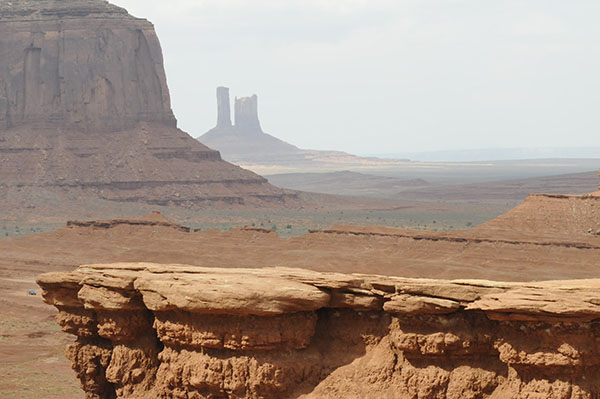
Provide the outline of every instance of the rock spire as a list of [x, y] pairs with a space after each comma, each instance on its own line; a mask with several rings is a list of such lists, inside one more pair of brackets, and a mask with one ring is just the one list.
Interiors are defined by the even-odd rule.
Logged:
[[231, 117], [230, 100], [229, 93], [229, 88], [223, 87], [217, 87], [217, 102], [218, 110], [217, 127], [223, 128], [227, 128], [232, 126]]
[[235, 98], [235, 125], [241, 133], [263, 133], [260, 124], [258, 117], [257, 95], [253, 95], [249, 97]]
[[218, 113], [217, 126], [198, 138], [200, 142], [218, 150], [230, 162], [244, 162], [250, 159], [264, 159], [278, 157], [288, 160], [292, 157], [297, 157], [302, 151], [298, 148], [266, 133], [262, 130], [258, 115], [258, 99], [257, 95], [246, 97], [235, 98], [234, 111], [234, 118], [235, 124], [231, 126], [229, 102], [229, 88], [219, 87], [217, 91]]

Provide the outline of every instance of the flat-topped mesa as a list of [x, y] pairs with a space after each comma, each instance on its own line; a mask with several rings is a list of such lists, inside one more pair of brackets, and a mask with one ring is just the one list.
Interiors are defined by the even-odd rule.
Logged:
[[127, 11], [103, 0], [0, 0], [0, 182], [17, 196], [14, 201], [26, 204], [33, 199], [60, 196], [67, 201], [88, 197], [121, 202], [143, 202], [158, 205], [196, 207], [243, 207], [284, 206], [298, 201], [298, 195], [272, 186], [262, 177], [223, 161], [218, 152], [203, 145], [178, 128], [171, 107], [160, 44], [151, 22], [128, 15]]
[[217, 87], [217, 106], [218, 108], [217, 125], [218, 128], [228, 128], [232, 127], [231, 116], [230, 101], [229, 92], [229, 88], [223, 87]]
[[290, 268], [231, 269], [133, 263], [83, 266], [70, 273], [48, 273], [37, 278], [46, 302], [59, 308], [57, 319], [63, 330], [79, 338], [66, 350], [89, 398], [107, 399], [122, 398], [148, 399], [157, 397], [278, 399], [305, 398], [374, 398], [465, 399], [528, 398], [561, 399], [592, 399], [600, 396], [600, 280], [557, 281], [534, 283], [507, 283], [478, 280], [434, 280], [316, 272]]
[[70, 18], [68, 17], [94, 16], [111, 17], [115, 18], [128, 16], [127, 11], [104, 0], [71, 0], [67, 1], [61, 0], [12, 0], [0, 2], [0, 19], [5, 20], [9, 19], [22, 20], [41, 20], [55, 17]]
[[245, 134], [262, 133], [262, 131], [258, 117], [257, 104], [257, 95], [253, 95], [249, 97], [240, 97], [235, 99], [235, 125], [239, 132]]
[[139, 122], [157, 122], [171, 126], [176, 125], [170, 102], [160, 45], [152, 24], [148, 21], [130, 16], [127, 11], [102, 0], [86, 0], [66, 1], [56, 0], [36, 1], [17, 0], [0, 4], [0, 47], [2, 51], [2, 67], [0, 72], [0, 130], [25, 125], [46, 127], [57, 126], [89, 131], [115, 131], [130, 128]]

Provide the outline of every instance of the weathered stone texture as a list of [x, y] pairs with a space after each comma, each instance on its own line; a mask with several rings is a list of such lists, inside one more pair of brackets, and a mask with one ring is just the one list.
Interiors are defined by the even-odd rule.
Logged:
[[161, 48], [151, 23], [128, 15], [126, 11], [102, 1], [72, 2], [50, 1], [40, 2], [14, 1], [0, 7], [0, 55], [2, 62], [0, 73], [0, 128], [9, 128], [25, 124], [69, 126], [91, 131], [121, 130], [132, 127], [139, 121], [158, 122], [173, 126], [177, 123], [172, 112], [163, 64]]
[[57, 320], [66, 331], [79, 337], [67, 352], [89, 398], [196, 398], [278, 398], [306, 398], [523, 399], [592, 399], [600, 396], [600, 346], [600, 280], [556, 281], [536, 283], [507, 283], [469, 280], [451, 281], [314, 272], [300, 269], [218, 269], [187, 266], [138, 263], [82, 266], [72, 273], [49, 273], [38, 278], [45, 300], [61, 309]]

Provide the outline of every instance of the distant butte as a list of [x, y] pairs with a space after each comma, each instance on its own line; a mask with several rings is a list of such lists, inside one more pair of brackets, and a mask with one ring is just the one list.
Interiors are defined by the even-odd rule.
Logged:
[[[258, 114], [258, 98], [256, 94], [249, 97], [235, 98], [234, 107], [234, 124], [231, 123], [231, 117], [229, 89], [225, 87], [217, 87], [217, 125], [206, 133], [196, 139], [202, 143], [218, 150], [226, 160], [256, 170], [252, 167], [258, 165], [265, 166], [292, 167], [339, 168], [340, 164], [348, 164], [381, 163], [382, 160], [371, 158], [362, 158], [340, 151], [325, 151], [301, 149], [295, 146], [266, 133], [262, 129]], [[407, 160], [393, 160], [404, 164]], [[390, 163], [389, 159], [386, 163]]]
[[249, 160], [259, 159], [265, 156], [272, 158], [292, 158], [296, 155], [300, 154], [302, 150], [275, 137], [263, 132], [258, 116], [258, 99], [256, 95], [248, 97], [235, 98], [234, 111], [234, 124], [231, 123], [231, 118], [229, 89], [225, 87], [217, 87], [217, 126], [197, 139], [202, 143], [217, 148], [226, 159], [233, 162], [243, 162]]
[[196, 207], [229, 206], [286, 206], [298, 202], [297, 194], [274, 187], [262, 177], [223, 161], [219, 153], [201, 144], [179, 129], [171, 107], [160, 44], [152, 24], [146, 20], [131, 16], [123, 9], [102, 0], [46, 1], [0, 1], [0, 193], [14, 198], [63, 197], [68, 193], [81, 197], [115, 201]]

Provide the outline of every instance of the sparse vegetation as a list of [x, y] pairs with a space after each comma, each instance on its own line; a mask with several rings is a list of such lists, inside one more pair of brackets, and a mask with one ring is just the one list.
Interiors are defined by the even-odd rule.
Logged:
[[306, 234], [309, 230], [326, 228], [335, 225], [376, 225], [419, 230], [435, 230], [446, 231], [451, 230], [458, 226], [466, 226], [471, 227], [491, 219], [507, 211], [511, 206], [483, 204], [454, 205], [445, 209], [430, 209], [417, 203], [415, 206], [399, 210], [351, 210], [347, 209], [341, 212], [337, 210], [273, 210], [263, 211], [259, 210], [197, 211], [191, 219], [187, 220], [175, 214], [164, 213], [168, 218], [174, 221], [185, 220], [185, 225], [197, 230], [217, 229], [222, 231], [237, 227], [249, 225], [254, 227], [258, 226], [275, 230], [282, 236], [296, 236]]

